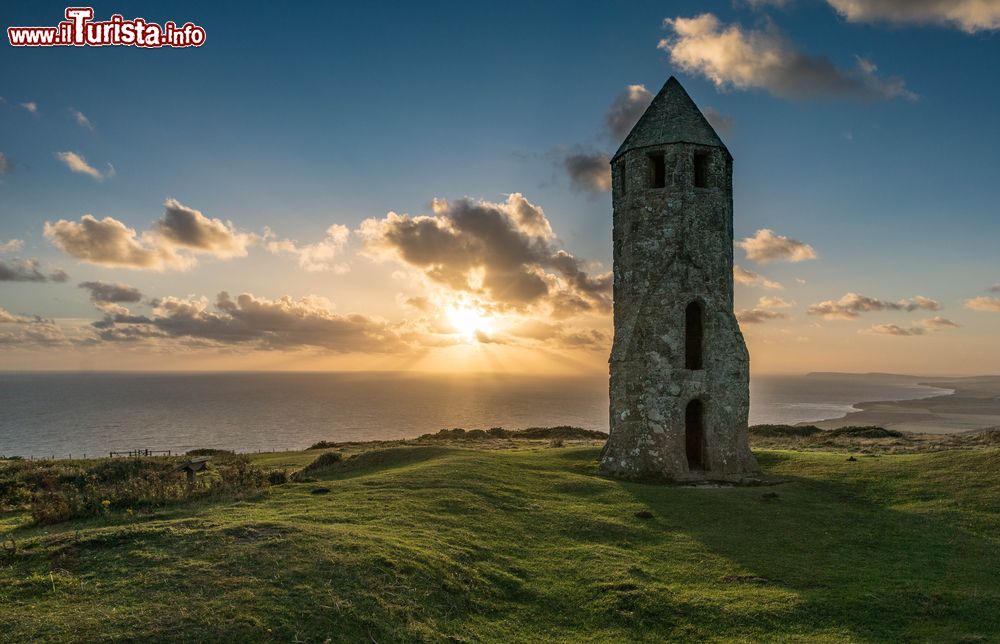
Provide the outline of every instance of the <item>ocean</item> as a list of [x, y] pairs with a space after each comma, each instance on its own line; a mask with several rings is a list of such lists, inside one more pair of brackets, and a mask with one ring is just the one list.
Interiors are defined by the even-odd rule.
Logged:
[[[452, 427], [474, 428], [573, 425], [601, 431], [608, 431], [607, 377], [554, 377], [511, 375], [446, 375], [369, 372], [363, 373], [0, 373], [0, 455], [47, 457], [92, 456], [135, 449], [184, 451], [196, 448], [221, 448], [249, 452], [305, 448], [318, 440], [355, 441], [409, 438]], [[857, 402], [912, 399], [951, 393], [947, 390], [918, 385], [919, 379], [885, 375], [812, 374], [805, 376], [756, 376], [751, 379], [751, 424], [808, 422], [845, 416]]]

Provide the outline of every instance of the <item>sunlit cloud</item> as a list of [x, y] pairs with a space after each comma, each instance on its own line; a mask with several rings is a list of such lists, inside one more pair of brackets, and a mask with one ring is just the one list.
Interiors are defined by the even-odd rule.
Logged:
[[780, 290], [784, 288], [779, 282], [768, 279], [756, 272], [744, 268], [734, 264], [733, 270], [734, 280], [736, 284], [751, 287], [759, 287], [774, 290]]
[[902, 25], [941, 25], [954, 27], [969, 33], [1000, 29], [1000, 3], [995, 0], [827, 0], [847, 21], [860, 23], [883, 22]]
[[20, 251], [24, 245], [24, 241], [19, 239], [12, 239], [5, 242], [0, 241], [0, 253], [7, 253]]
[[232, 223], [204, 216], [201, 212], [183, 205], [174, 199], [167, 199], [163, 217], [156, 222], [151, 230], [140, 234], [134, 229], [111, 217], [99, 220], [87, 213], [78, 221], [61, 220], [44, 223], [44, 236], [56, 247], [76, 259], [96, 265], [141, 270], [184, 270], [198, 263], [194, 255], [206, 255], [223, 259], [246, 256], [248, 247], [257, 241], [257, 236], [238, 231]]
[[877, 67], [870, 61], [857, 56], [854, 68], [844, 69], [836, 66], [826, 58], [807, 55], [771, 24], [762, 30], [744, 28], [739, 24], [725, 25], [713, 14], [707, 13], [690, 18], [667, 18], [663, 25], [672, 31], [672, 35], [661, 40], [658, 47], [668, 53], [672, 63], [684, 71], [700, 75], [712, 81], [718, 88], [763, 89], [778, 97], [794, 99], [823, 98], [843, 98], [865, 101], [900, 98], [915, 99], [916, 95], [906, 89], [904, 81], [898, 77], [883, 78], [877, 74]]
[[55, 153], [55, 157], [66, 165], [72, 172], [77, 173], [84, 174], [98, 181], [102, 181], [115, 175], [114, 167], [109, 163], [106, 171], [102, 172], [89, 164], [83, 156], [75, 152], [69, 151]]
[[18, 105], [30, 113], [34, 114], [38, 114], [38, 106], [37, 102], [31, 101], [23, 102]]
[[614, 99], [605, 116], [605, 126], [609, 135], [616, 143], [624, 139], [637, 122], [653, 99], [653, 94], [640, 84], [626, 86], [622, 92]]
[[512, 193], [504, 203], [463, 199], [452, 203], [442, 200], [433, 201], [433, 215], [413, 216], [391, 212], [381, 219], [369, 219], [361, 223], [358, 233], [365, 245], [365, 252], [376, 259], [395, 261], [418, 271], [432, 285], [479, 298], [487, 308], [524, 310], [528, 307], [545, 307], [550, 314], [567, 316], [590, 312], [610, 311], [611, 273], [592, 275], [582, 261], [555, 245], [555, 235], [542, 209], [531, 203], [519, 193]]
[[588, 191], [594, 193], [610, 192], [611, 188], [610, 155], [599, 152], [580, 152], [567, 155], [564, 161], [565, 169], [570, 179], [571, 187], [577, 190]]
[[748, 260], [763, 264], [775, 261], [782, 261], [795, 263], [818, 258], [815, 249], [806, 243], [777, 234], [771, 229], [759, 229], [753, 237], [748, 237], [736, 242], [736, 246], [744, 250]]
[[345, 225], [333, 224], [327, 229], [325, 239], [312, 244], [301, 244], [289, 239], [277, 239], [270, 230], [266, 231], [265, 236], [268, 240], [265, 244], [266, 249], [273, 254], [289, 254], [296, 257], [299, 265], [302, 269], [310, 272], [331, 271], [338, 273], [347, 273], [350, 266], [340, 258], [351, 232]]
[[869, 297], [852, 292], [848, 292], [838, 300], [829, 300], [808, 306], [807, 314], [821, 316], [826, 319], [837, 320], [850, 320], [858, 318], [862, 313], [888, 311], [902, 311], [909, 312], [920, 310], [937, 311], [941, 309], [941, 305], [932, 299], [921, 296], [897, 301], [887, 301]]
[[964, 303], [966, 309], [981, 312], [1000, 312], [1000, 297], [982, 296], [968, 299]]
[[[328, 299], [316, 296], [293, 298], [288, 296], [270, 299], [247, 293], [234, 297], [222, 291], [212, 303], [205, 297], [165, 297], [158, 300], [150, 317], [134, 316], [127, 323], [118, 323], [114, 316], [95, 323], [100, 339], [110, 342], [150, 342], [183, 339], [202, 341], [208, 346], [223, 347], [230, 346], [262, 350], [282, 350], [312, 347], [335, 353], [377, 353], [394, 352], [407, 348], [397, 328], [382, 320], [359, 314], [335, 314]], [[129, 315], [127, 309], [123, 309], [121, 316]]]
[[958, 328], [960, 325], [944, 317], [937, 316], [933, 318], [922, 320], [913, 326], [904, 327], [894, 324], [877, 324], [867, 329], [860, 330], [859, 333], [873, 335], [910, 336], [917, 336], [924, 335], [930, 332], [953, 328]]
[[750, 309], [743, 309], [736, 311], [736, 318], [739, 323], [744, 324], [758, 324], [772, 320], [787, 319], [791, 316], [785, 313], [765, 308], [754, 308]]

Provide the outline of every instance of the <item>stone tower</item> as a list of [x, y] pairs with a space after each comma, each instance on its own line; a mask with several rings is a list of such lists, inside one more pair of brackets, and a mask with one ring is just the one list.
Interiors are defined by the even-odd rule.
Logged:
[[611, 160], [613, 182], [614, 342], [610, 360], [610, 436], [599, 463], [604, 471], [623, 478], [683, 481], [744, 481], [759, 471], [748, 445], [749, 356], [733, 310], [733, 229], [732, 156], [680, 83], [671, 76]]

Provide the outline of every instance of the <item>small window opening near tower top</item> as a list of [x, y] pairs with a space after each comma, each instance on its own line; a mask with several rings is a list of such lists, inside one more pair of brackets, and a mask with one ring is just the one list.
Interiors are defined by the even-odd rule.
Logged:
[[691, 370], [699, 370], [703, 368], [702, 346], [703, 342], [703, 314], [701, 305], [697, 302], [692, 302], [686, 307], [685, 318], [685, 368]]
[[650, 155], [650, 159], [652, 166], [652, 188], [665, 188], [665, 177], [666, 173], [665, 168], [665, 159], [663, 153], [659, 154]]
[[700, 188], [704, 188], [708, 187], [709, 162], [710, 161], [709, 154], [705, 152], [696, 152], [694, 155], [694, 186]]

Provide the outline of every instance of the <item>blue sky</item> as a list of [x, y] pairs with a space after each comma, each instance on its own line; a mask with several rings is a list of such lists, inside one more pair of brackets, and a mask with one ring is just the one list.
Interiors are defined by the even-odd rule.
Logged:
[[[42, 316], [68, 326], [101, 318], [79, 281], [127, 282], [151, 298], [250, 292], [262, 298], [328, 297], [338, 314], [359, 313], [395, 321], [413, 318], [396, 296], [413, 296], [421, 285], [398, 274], [415, 266], [371, 259], [353, 234], [341, 253], [349, 271], [302, 271], [286, 256], [269, 254], [256, 245], [242, 258], [203, 257], [187, 270], [149, 271], [97, 265], [72, 257], [43, 236], [44, 222], [112, 217], [141, 233], [162, 216], [167, 197], [246, 232], [315, 243], [333, 223], [355, 231], [362, 221], [396, 213], [427, 214], [433, 197], [501, 202], [516, 192], [543, 209], [560, 246], [585, 262], [593, 274], [610, 268], [610, 195], [572, 188], [561, 164], [566, 154], [617, 148], [602, 124], [608, 107], [626, 85], [641, 84], [654, 93], [674, 73], [699, 105], [732, 119], [722, 136], [735, 158], [736, 238], [767, 229], [814, 247], [817, 260], [756, 265], [736, 250], [737, 263], [783, 284], [788, 317], [744, 327], [753, 354], [767, 371], [892, 370], [949, 373], [987, 370], [1000, 362], [1000, 315], [963, 306], [999, 281], [1000, 87], [992, 80], [1000, 55], [996, 28], [965, 29], [934, 17], [849, 20], [824, 1], [779, 2], [678, 2], [408, 3], [392, 6], [225, 3], [95, 3], [95, 14], [194, 22], [206, 28], [208, 42], [201, 48], [144, 50], [128, 47], [14, 48], [4, 43], [0, 52], [0, 150], [12, 168], [0, 177], [0, 240], [23, 239], [23, 248], [0, 258], [37, 259], [44, 270], [63, 268], [70, 276], [68, 283], [0, 282], [0, 307], [16, 316]], [[658, 41], [679, 36], [663, 19], [690, 18], [707, 12], [744, 33], [777, 34], [804, 55], [823, 57], [848, 74], [860, 57], [877, 65], [877, 78], [899, 77], [916, 97], [865, 100], [835, 95], [787, 99], [761, 85], [715, 84], [701, 69], [683, 68]], [[921, 295], [939, 302], [938, 314], [962, 326], [917, 337], [870, 337], [864, 331], [875, 324], [912, 325], [918, 318], [907, 311], [875, 311], [854, 320], [824, 321], [806, 308], [851, 292], [890, 302]], [[0, 8], [2, 25], [55, 25], [65, 5], [25, 1]], [[23, 342], [0, 367], [60, 366], [53, 349]], [[113, 165], [115, 174], [101, 181], [70, 170], [54, 154], [75, 151], [101, 173]], [[99, 344], [68, 351], [91, 356], [86, 363], [118, 365], [111, 349]], [[327, 368], [369, 363], [337, 352], [316, 362]], [[736, 308], [752, 309], [764, 291], [740, 287]], [[609, 329], [596, 310], [578, 329]], [[85, 114], [94, 130], [78, 125], [70, 108]], [[151, 345], [136, 353], [147, 357], [165, 349]], [[481, 317], [490, 302], [470, 302]], [[793, 336], [810, 349], [789, 348]], [[188, 346], [190, 353], [220, 350]]]

